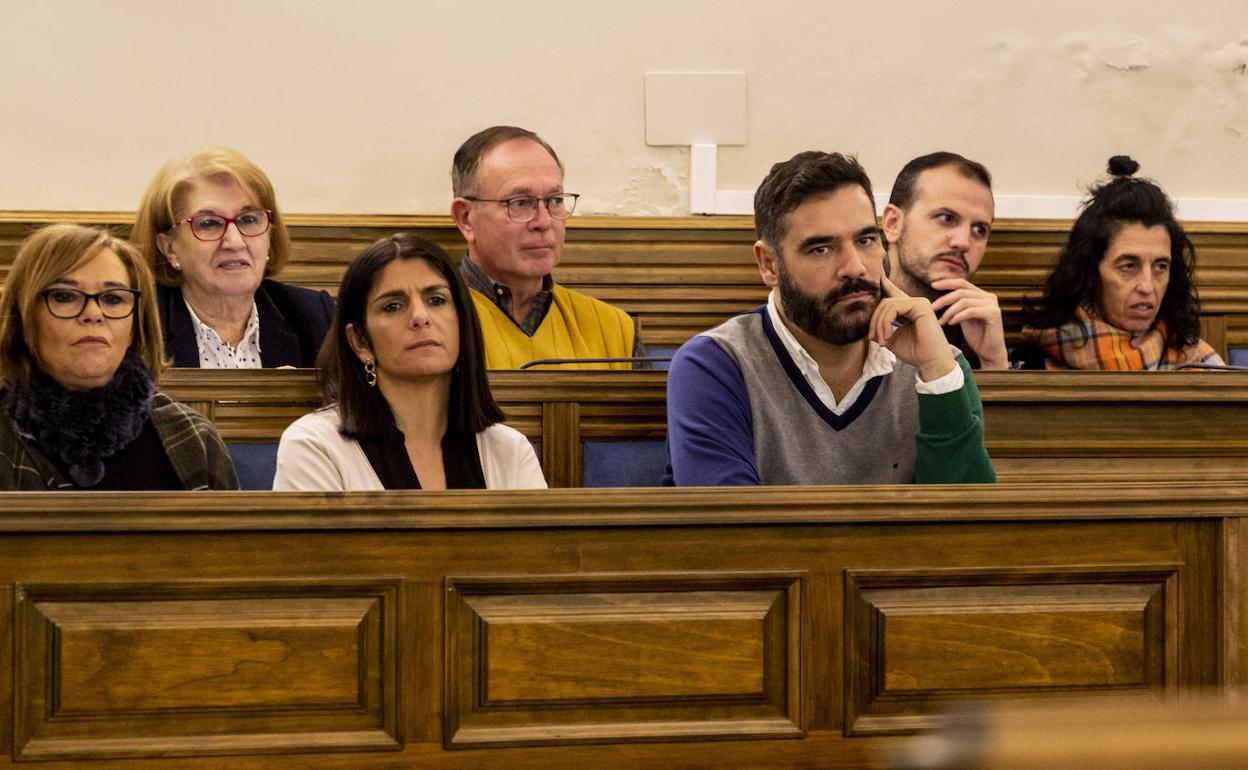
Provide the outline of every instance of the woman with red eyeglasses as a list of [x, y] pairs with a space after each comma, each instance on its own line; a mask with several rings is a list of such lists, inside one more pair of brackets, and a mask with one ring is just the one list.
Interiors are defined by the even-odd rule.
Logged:
[[178, 367], [233, 368], [313, 367], [333, 313], [333, 301], [327, 293], [273, 281], [290, 256], [290, 239], [269, 178], [255, 164], [234, 150], [211, 147], [165, 165], [153, 179], [141, 201], [131, 239], [144, 254], [160, 285], [157, 298], [166, 353]]

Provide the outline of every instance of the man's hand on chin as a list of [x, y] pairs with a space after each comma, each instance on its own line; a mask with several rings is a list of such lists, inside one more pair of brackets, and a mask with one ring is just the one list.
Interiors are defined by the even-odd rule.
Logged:
[[985, 370], [996, 369], [1007, 369], [1009, 364], [1002, 317], [997, 296], [961, 278], [946, 278], [932, 282], [932, 288], [943, 293], [932, 304], [933, 310], [941, 314], [939, 321], [944, 326], [960, 325], [966, 343], [980, 359], [980, 368]]
[[916, 367], [922, 380], [927, 383], [941, 378], [956, 367], [953, 352], [945, 337], [932, 305], [927, 299], [906, 295], [886, 277], [881, 280], [883, 296], [870, 322], [870, 338], [890, 350], [902, 361]]

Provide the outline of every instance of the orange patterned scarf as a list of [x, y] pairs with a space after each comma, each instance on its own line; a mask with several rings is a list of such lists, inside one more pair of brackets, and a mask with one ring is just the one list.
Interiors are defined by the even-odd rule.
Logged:
[[1076, 319], [1060, 326], [1040, 329], [1026, 326], [1022, 329], [1022, 339], [1040, 346], [1048, 357], [1047, 367], [1053, 369], [1107, 370], [1122, 371], [1172, 369], [1184, 363], [1222, 363], [1222, 359], [1206, 341], [1200, 340], [1195, 344], [1179, 349], [1166, 347], [1166, 325], [1159, 319], [1149, 331], [1139, 334], [1131, 334], [1109, 324], [1083, 307], [1076, 309]]

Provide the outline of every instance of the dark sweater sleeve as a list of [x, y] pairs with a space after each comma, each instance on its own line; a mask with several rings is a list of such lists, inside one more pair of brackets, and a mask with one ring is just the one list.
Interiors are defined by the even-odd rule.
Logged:
[[963, 356], [958, 355], [955, 360], [964, 373], [964, 386], [956, 391], [939, 395], [919, 394], [919, 428], [916, 439], [915, 483], [992, 483], [996, 481], [995, 472], [985, 446], [983, 410], [977, 386], [969, 366]]
[[672, 478], [677, 486], [760, 485], [754, 450], [752, 419], [748, 394], [742, 374], [732, 357], [709, 337], [696, 336], [678, 350], [670, 365], [667, 389], [668, 436]]

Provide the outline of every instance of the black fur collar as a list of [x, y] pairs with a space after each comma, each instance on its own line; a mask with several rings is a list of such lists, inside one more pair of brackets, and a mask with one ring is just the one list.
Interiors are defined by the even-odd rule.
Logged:
[[37, 444], [43, 451], [59, 458], [68, 467], [71, 480], [80, 487], [93, 487], [101, 481], [105, 472], [104, 461], [129, 445], [139, 434], [147, 421], [155, 388], [149, 373], [135, 352], [129, 350], [109, 383], [97, 388], [82, 390], [67, 389], [43, 372], [35, 372], [27, 391], [10, 390], [5, 406], [21, 435]]

